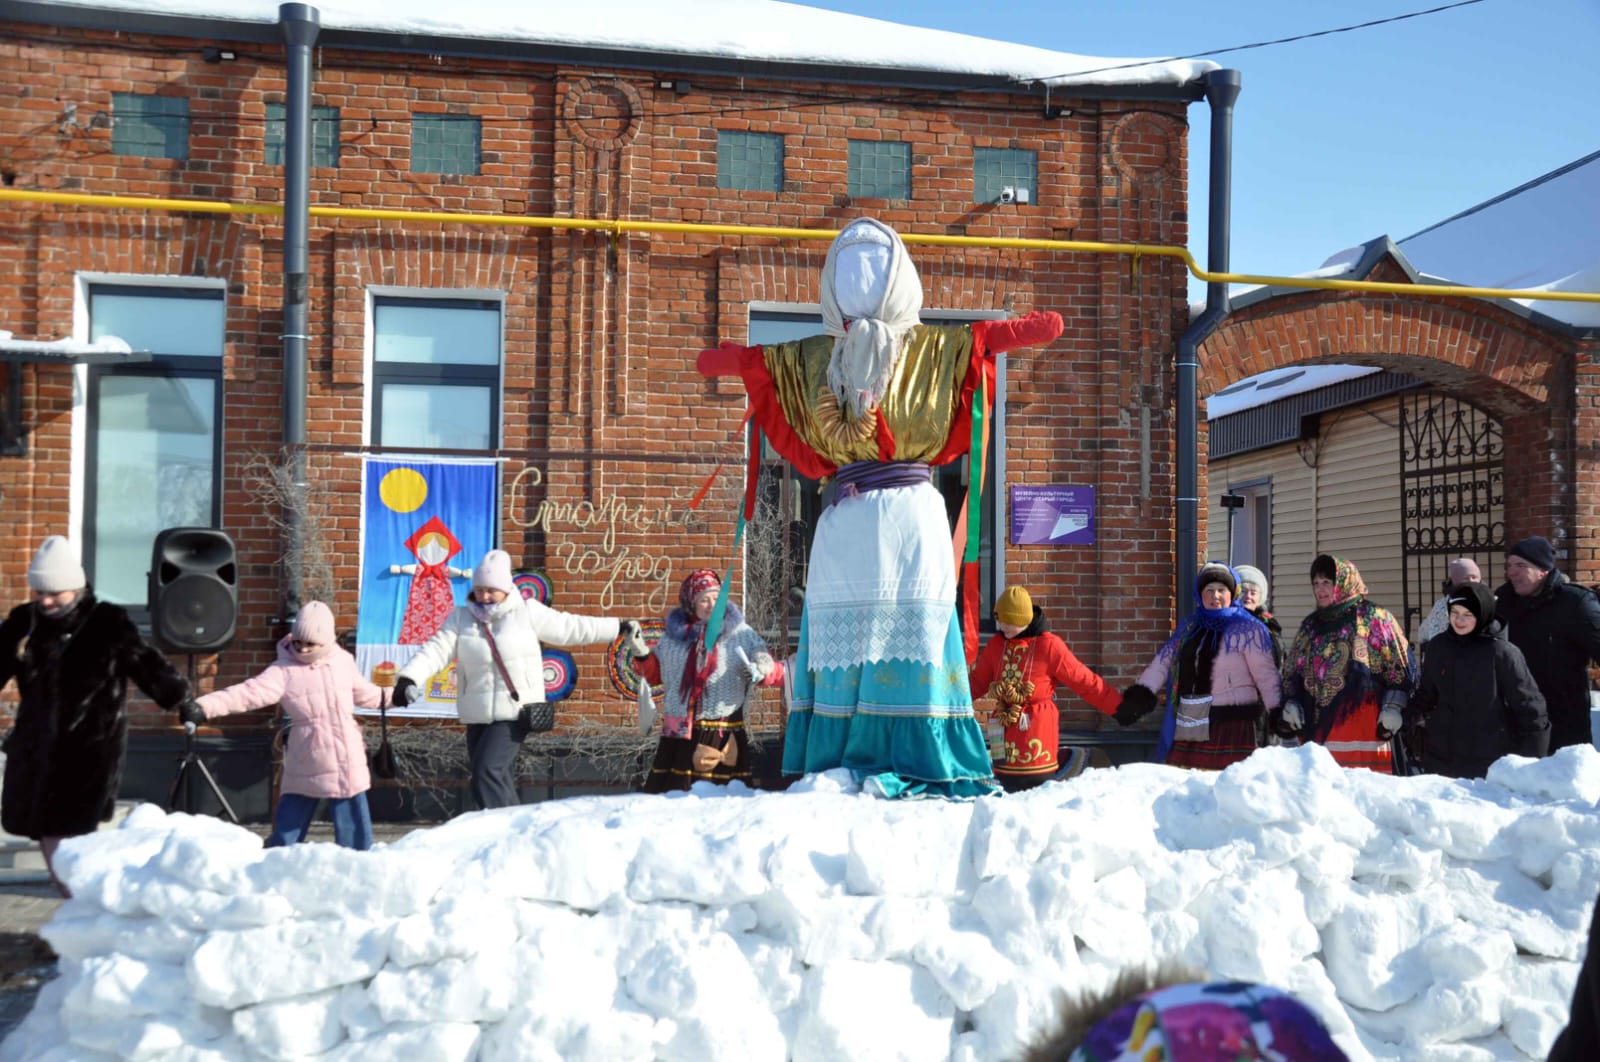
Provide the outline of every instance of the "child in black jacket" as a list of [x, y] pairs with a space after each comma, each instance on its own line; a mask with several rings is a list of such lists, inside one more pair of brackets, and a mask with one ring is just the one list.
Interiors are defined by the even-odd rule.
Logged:
[[1448, 597], [1450, 630], [1431, 639], [1426, 645], [1419, 683], [1409, 708], [1425, 725], [1423, 764], [1425, 771], [1459, 778], [1484, 778], [1491, 763], [1509, 753], [1538, 758], [1546, 755], [1550, 731], [1545, 702], [1521, 652], [1505, 638], [1503, 625], [1494, 619], [1496, 603], [1492, 591], [1480, 582], [1459, 585]]

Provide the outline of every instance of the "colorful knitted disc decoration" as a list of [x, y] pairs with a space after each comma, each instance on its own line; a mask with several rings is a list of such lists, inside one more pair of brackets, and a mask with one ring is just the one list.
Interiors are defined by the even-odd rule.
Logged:
[[[623, 636], [619, 634], [609, 647], [607, 658], [608, 664], [607, 669], [610, 682], [620, 695], [631, 700], [638, 696], [640, 680], [633, 667], [633, 657], [626, 645]], [[653, 646], [665, 633], [665, 623], [658, 620], [643, 620], [640, 625], [647, 643]]]
[[548, 577], [542, 570], [532, 569], [520, 569], [513, 575], [513, 583], [525, 599], [533, 599], [548, 606], [551, 602], [552, 592]]
[[547, 702], [556, 702], [566, 698], [574, 690], [577, 679], [577, 669], [572, 656], [566, 651], [556, 648], [543, 648], [543, 670], [546, 698]]

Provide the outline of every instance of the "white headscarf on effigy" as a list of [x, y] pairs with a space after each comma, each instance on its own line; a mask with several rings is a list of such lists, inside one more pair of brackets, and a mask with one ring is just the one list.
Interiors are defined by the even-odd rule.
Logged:
[[821, 306], [825, 333], [836, 337], [827, 376], [829, 386], [855, 419], [879, 403], [891, 380], [906, 336], [919, 322], [923, 295], [917, 271], [897, 233], [882, 223], [867, 217], [851, 222], [830, 244], [821, 279]]

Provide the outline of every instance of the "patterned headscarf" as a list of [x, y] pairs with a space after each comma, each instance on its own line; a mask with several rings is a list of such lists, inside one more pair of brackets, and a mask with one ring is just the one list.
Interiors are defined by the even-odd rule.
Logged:
[[719, 589], [721, 584], [720, 578], [714, 570], [705, 568], [693, 570], [680, 584], [679, 595], [679, 604], [689, 615], [692, 621], [694, 617], [694, 602], [705, 591]]
[[1334, 600], [1326, 609], [1335, 610], [1349, 603], [1364, 598], [1368, 592], [1367, 587], [1355, 566], [1342, 558], [1323, 553], [1314, 560], [1311, 569], [1311, 579], [1322, 576], [1334, 583]]
[[1209, 1062], [1219, 1059], [1292, 1059], [1298, 1062], [1345, 1062], [1347, 1055], [1336, 1045], [1323, 1022], [1301, 1002], [1276, 989], [1243, 981], [1177, 985], [1147, 992], [1115, 1010], [1094, 1025], [1070, 1057], [1069, 1062]]

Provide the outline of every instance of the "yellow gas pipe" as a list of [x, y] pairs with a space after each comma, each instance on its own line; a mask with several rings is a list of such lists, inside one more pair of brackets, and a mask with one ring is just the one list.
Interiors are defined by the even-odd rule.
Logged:
[[[1306, 289], [1414, 295], [1600, 303], [1600, 293], [1367, 281], [1213, 272], [1202, 269], [1186, 248], [1166, 245], [1004, 237], [979, 237], [902, 233], [905, 244], [1073, 252], [1178, 258], [1199, 281]], [[614, 235], [629, 233], [662, 233], [711, 236], [746, 236], [779, 239], [830, 240], [837, 230], [648, 221], [565, 218], [447, 212], [311, 206], [309, 215], [320, 218], [465, 224], [535, 229], [596, 231]], [[120, 209], [253, 216], [283, 215], [283, 205], [121, 196], [8, 188], [0, 188], [0, 202], [25, 202], [104, 209]]]

